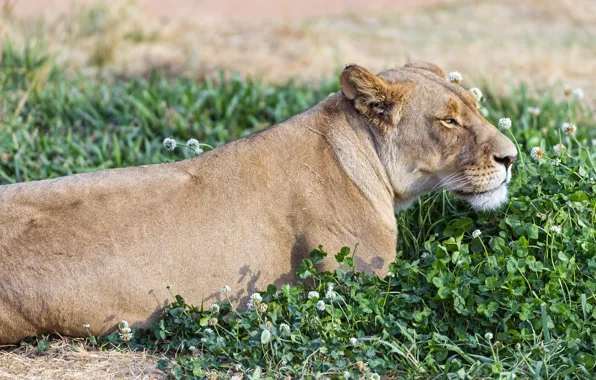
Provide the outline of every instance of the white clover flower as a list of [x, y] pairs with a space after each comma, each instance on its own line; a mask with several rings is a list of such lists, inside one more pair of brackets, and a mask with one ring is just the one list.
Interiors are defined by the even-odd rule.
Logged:
[[127, 321], [123, 320], [118, 323], [118, 329], [122, 330], [129, 327], [129, 325]]
[[313, 299], [318, 299], [319, 297], [319, 293], [316, 291], [309, 291], [308, 295], [307, 293], [307, 298], [312, 300]]
[[570, 123], [563, 123], [561, 127], [561, 128], [565, 134], [570, 135], [574, 134], [576, 130], [576, 126], [574, 124]]
[[538, 107], [528, 107], [527, 110], [531, 115], [536, 116], [540, 115], [541, 111], [542, 110]]
[[563, 145], [561, 144], [557, 144], [553, 147], [553, 151], [554, 150], [558, 153], [560, 153], [566, 149], [567, 148]]
[[358, 339], [354, 337], [351, 337], [349, 340], [350, 345], [355, 346], [357, 345], [358, 341]]
[[395, 273], [394, 273], [390, 271], [389, 271], [386, 276], [389, 277], [394, 278], [392, 277], [396, 277]]
[[86, 323], [82, 325], [83, 328], [88, 329], [91, 327], [89, 323]]
[[452, 71], [454, 72], [450, 72], [448, 76], [449, 81], [453, 83], [460, 84], [463, 79], [463, 78], [462, 74], [456, 71]]
[[124, 342], [128, 342], [129, 341], [133, 338], [133, 334], [130, 332], [126, 333], [120, 333], [119, 335], [120, 339]]
[[482, 101], [483, 97], [483, 95], [482, 91], [478, 88], [474, 87], [475, 88], [470, 88], [469, 91], [472, 95], [478, 102]]
[[561, 164], [561, 160], [559, 158], [555, 158], [557, 159], [553, 160], [553, 163], [558, 166], [559, 165]]
[[204, 331], [205, 334], [212, 334], [213, 332], [214, 331], [210, 328], [206, 328]]
[[206, 343], [207, 341], [207, 339], [206, 338], [202, 338], [200, 339], [201, 343]]
[[369, 378], [369, 380], [379, 380], [381, 379], [380, 375], [376, 373], [372, 373]]
[[581, 88], [577, 88], [572, 91], [572, 97], [577, 100], [582, 100], [584, 97], [584, 92]]
[[474, 230], [472, 233], [472, 237], [475, 238], [479, 237], [480, 236], [482, 232], [478, 229]]
[[503, 130], [507, 130], [511, 128], [512, 124], [512, 122], [510, 118], [500, 118], [498, 124], [500, 129], [501, 128]]
[[423, 252], [420, 257], [422, 258], [420, 259], [424, 259], [428, 257], [429, 255], [429, 253], [427, 252]]
[[326, 296], [327, 298], [332, 300], [333, 299], [337, 297], [337, 294], [334, 290], [334, 286], [333, 284], [329, 284], [327, 289]]
[[192, 138], [188, 140], [186, 144], [187, 147], [193, 150], [195, 150], [199, 148], [199, 141], [196, 139]]
[[248, 300], [247, 307], [250, 309], [254, 309], [256, 305], [257, 306], [262, 302], [262, 298], [260, 294], [258, 293], [253, 293], [250, 297], [249, 302]]
[[221, 288], [221, 293], [225, 295], [230, 293], [231, 292], [231, 288], [227, 285], [225, 285], [225, 286]]
[[130, 341], [133, 337], [132, 331], [129, 327], [128, 322], [123, 320], [124, 321], [119, 322], [118, 326], [120, 339], [124, 342]]
[[204, 152], [200, 147], [197, 147], [194, 151], [196, 155], [198, 155]]
[[215, 304], [212, 304], [210, 308], [210, 311], [213, 313], [217, 313], [221, 310], [220, 309], [219, 305]]
[[515, 348], [515, 349], [519, 351], [520, 349], [521, 351], [521, 345], [520, 343], [516, 343]]
[[551, 231], [552, 232], [553, 232], [557, 234], [561, 233], [562, 229], [562, 227], [558, 225], [553, 225], [553, 227], [552, 225], [550, 229]]
[[489, 116], [489, 112], [487, 108], [485, 107], [480, 108], [480, 112], [485, 118]]
[[484, 337], [485, 337], [486, 340], [492, 340], [493, 338], [493, 334], [489, 332], [487, 332]]
[[253, 300], [251, 299], [250, 298], [246, 304], [246, 307], [250, 310], [257, 310], [258, 306], [258, 304]]
[[194, 346], [190, 346], [189, 345], [188, 350], [192, 352], [192, 351], [196, 351], [196, 347]]
[[175, 139], [171, 138], [168, 138], [164, 139], [163, 143], [164, 147], [168, 150], [173, 150], [176, 148], [177, 144], [175, 140]]
[[539, 147], [533, 147], [530, 153], [530, 156], [535, 160], [540, 160], [542, 159], [544, 155], [544, 151]]
[[281, 323], [279, 327], [279, 329], [281, 333], [282, 334], [286, 333], [290, 331], [290, 327], [289, 325], [285, 323]]
[[318, 310], [323, 311], [325, 310], [326, 306], [324, 302], [325, 301], [320, 300], [316, 305], [316, 307]]
[[335, 299], [337, 297], [337, 293], [332, 289], [334, 288], [331, 288], [327, 290], [326, 294], [326, 298], [327, 298], [331, 300]]

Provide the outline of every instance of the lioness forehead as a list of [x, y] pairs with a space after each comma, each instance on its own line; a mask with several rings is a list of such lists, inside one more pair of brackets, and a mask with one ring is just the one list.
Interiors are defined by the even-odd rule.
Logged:
[[449, 82], [448, 80], [430, 71], [422, 69], [410, 67], [405, 67], [397, 69], [392, 69], [381, 72], [378, 76], [386, 80], [391, 83], [395, 83], [409, 81], [414, 83], [418, 86], [425, 87], [439, 87], [456, 96], [475, 113], [479, 113], [477, 107], [477, 103], [476, 101], [469, 91], [462, 87], [461, 85]]

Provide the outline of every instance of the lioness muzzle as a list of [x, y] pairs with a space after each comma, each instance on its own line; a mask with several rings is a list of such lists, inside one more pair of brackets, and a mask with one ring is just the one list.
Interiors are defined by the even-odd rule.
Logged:
[[[192, 303], [215, 302], [223, 285], [230, 285], [237, 300], [272, 283], [281, 284], [294, 281], [297, 266], [312, 248], [322, 243], [328, 252], [359, 243], [355, 268], [384, 275], [396, 252], [396, 228], [394, 209], [405, 209], [422, 194], [437, 189], [449, 189], [480, 209], [492, 209], [505, 202], [515, 153], [514, 145], [479, 114], [476, 102], [463, 87], [446, 80], [443, 71], [429, 63], [416, 63], [375, 76], [360, 66], [348, 66], [340, 76], [341, 91], [300, 114], [284, 122], [191, 159], [174, 163], [101, 171], [56, 179], [0, 186], [0, 344], [13, 343], [27, 336], [54, 331], [67, 336], [87, 336], [86, 323], [91, 334], [100, 335], [113, 331], [120, 320], [128, 320], [132, 327], [144, 327], [159, 317], [168, 295], [167, 284]], [[334, 269], [333, 257], [322, 264], [322, 269]]]

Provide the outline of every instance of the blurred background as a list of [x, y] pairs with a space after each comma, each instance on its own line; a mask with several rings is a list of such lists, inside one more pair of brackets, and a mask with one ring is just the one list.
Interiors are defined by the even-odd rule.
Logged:
[[156, 68], [174, 74], [209, 75], [222, 69], [270, 82], [283, 82], [293, 78], [314, 82], [334, 75], [336, 70], [348, 63], [358, 63], [374, 71], [402, 65], [411, 60], [426, 60], [436, 63], [447, 72], [457, 70], [465, 76], [465, 85], [488, 86], [500, 92], [524, 82], [536, 90], [554, 85], [568, 85], [585, 89], [587, 104], [593, 106], [596, 66], [596, 0], [474, 0], [356, 0], [298, 1], [270, 0], [178, 0], [170, 2], [158, 0], [116, 0], [101, 2], [93, 0], [3, 0], [1, 31], [2, 43], [34, 47], [41, 45], [57, 58], [58, 64], [71, 72], [92, 75], [107, 73], [122, 75], [144, 74]]

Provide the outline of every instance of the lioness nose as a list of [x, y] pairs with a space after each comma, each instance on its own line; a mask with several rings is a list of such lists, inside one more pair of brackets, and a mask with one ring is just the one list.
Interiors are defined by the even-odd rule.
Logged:
[[517, 158], [517, 156], [506, 156], [502, 157], [494, 156], [494, 160], [499, 163], [504, 165], [507, 168], [512, 165], [512, 164]]

